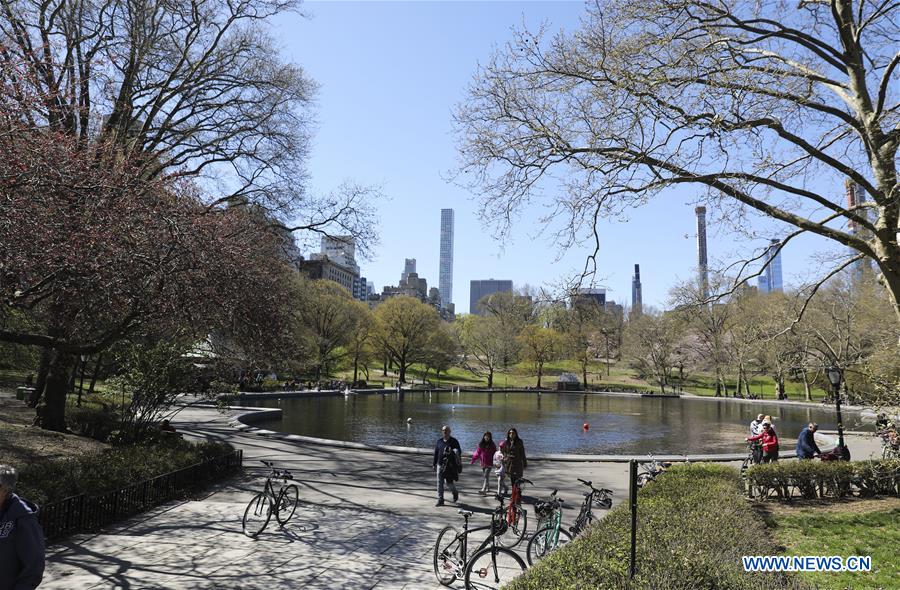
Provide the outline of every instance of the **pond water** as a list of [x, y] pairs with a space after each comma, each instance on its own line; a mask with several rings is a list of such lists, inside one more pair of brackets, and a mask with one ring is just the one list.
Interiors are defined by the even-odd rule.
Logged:
[[[490, 430], [498, 441], [510, 426], [516, 427], [530, 454], [642, 454], [650, 452], [661, 454], [693, 454], [743, 452], [749, 424], [759, 412], [771, 415], [780, 438], [782, 451], [793, 450], [800, 430], [810, 421], [817, 421], [823, 429], [836, 429], [835, 413], [832, 408], [784, 405], [770, 402], [738, 403], [706, 398], [647, 398], [614, 395], [519, 392], [391, 392], [393, 393], [260, 400], [253, 405], [283, 408], [282, 418], [253, 424], [260, 428], [315, 437], [374, 444], [428, 448], [434, 445], [443, 424], [449, 424], [465, 451], [472, 451], [485, 430]], [[845, 429], [870, 429], [855, 412], [844, 412]], [[591, 426], [586, 432], [582, 427], [585, 422]]]

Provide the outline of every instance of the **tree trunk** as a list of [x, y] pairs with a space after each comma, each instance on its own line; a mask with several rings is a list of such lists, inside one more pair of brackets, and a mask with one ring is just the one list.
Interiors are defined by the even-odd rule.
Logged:
[[607, 336], [605, 337], [606, 343], [606, 361], [607, 377], [610, 377], [610, 344], [609, 337]]
[[70, 389], [71, 379], [74, 373], [75, 357], [71, 354], [54, 352], [50, 362], [43, 402], [38, 411], [38, 423], [44, 429], [62, 432], [66, 431], [65, 416], [66, 396]]
[[541, 389], [542, 368], [542, 364], [538, 364], [537, 377], [537, 389]]
[[492, 389], [493, 387], [493, 382], [494, 372], [493, 368], [490, 368], [489, 371], [487, 385], [488, 389]]
[[587, 374], [587, 361], [582, 364], [583, 381], [583, 385], [584, 389], [587, 389], [588, 385]]
[[405, 358], [398, 358], [397, 363], [399, 368], [399, 372], [398, 383], [402, 384], [406, 382], [406, 376], [407, 364]]
[[31, 407], [37, 406], [42, 397], [45, 388], [53, 351], [47, 348], [42, 348], [41, 357], [35, 386], [35, 390], [31, 395], [28, 402]]
[[99, 373], [101, 369], [102, 363], [103, 354], [101, 351], [98, 355], [93, 373], [92, 372], [91, 380], [89, 385], [88, 392], [90, 394], [94, 392], [96, 381]]
[[743, 388], [743, 382], [741, 373], [738, 371], [736, 388], [735, 392], [735, 396], [737, 396], [737, 394], [742, 392]]
[[354, 354], [353, 369], [353, 383], [354, 387], [357, 381], [358, 373], [358, 364], [359, 356], [357, 353], [355, 356]]
[[386, 354], [383, 358], [383, 376], [387, 376], [388, 370], [388, 357]]
[[805, 370], [802, 373], [804, 388], [805, 401], [812, 401], [811, 390], [808, 379], [808, 376]]

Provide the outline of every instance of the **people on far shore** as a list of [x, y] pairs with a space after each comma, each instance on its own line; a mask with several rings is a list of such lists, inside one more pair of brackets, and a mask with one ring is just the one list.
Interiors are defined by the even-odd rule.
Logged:
[[796, 449], [796, 454], [797, 458], [802, 460], [811, 459], [818, 455], [821, 455], [821, 452], [815, 441], [814, 434], [817, 430], [818, 426], [815, 422], [810, 422], [807, 427], [802, 429], [798, 438]]
[[492, 433], [487, 430], [484, 434], [472, 456], [471, 463], [473, 464], [478, 461], [482, 470], [483, 482], [479, 494], [484, 495], [488, 493], [490, 482], [491, 471], [494, 461], [494, 456], [497, 451], [497, 447], [492, 438]]
[[458, 440], [451, 436], [451, 428], [445, 424], [441, 430], [442, 436], [437, 440], [434, 453], [433, 468], [437, 477], [437, 501], [436, 506], [443, 506], [445, 482], [452, 493], [454, 503], [458, 501], [458, 492], [455, 484], [462, 470], [461, 453], [461, 448]]
[[38, 507], [14, 493], [18, 478], [16, 470], [8, 465], [0, 465], [0, 589], [32, 590], [38, 587], [42, 581], [45, 567], [45, 549], [43, 532], [37, 518]]
[[762, 425], [763, 429], [761, 433], [755, 436], [747, 437], [746, 441], [760, 441], [762, 448], [762, 463], [774, 462], [778, 460], [779, 448], [778, 438], [770, 420], [764, 419]]

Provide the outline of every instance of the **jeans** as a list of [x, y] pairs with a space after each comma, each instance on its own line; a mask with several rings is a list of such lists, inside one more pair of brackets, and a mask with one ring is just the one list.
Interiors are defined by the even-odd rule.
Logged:
[[[437, 488], [438, 500], [443, 501], [444, 499], [444, 485], [445, 481], [443, 472], [439, 469], [437, 471]], [[453, 494], [457, 494], [455, 482], [451, 481], [447, 481], [447, 485]]]

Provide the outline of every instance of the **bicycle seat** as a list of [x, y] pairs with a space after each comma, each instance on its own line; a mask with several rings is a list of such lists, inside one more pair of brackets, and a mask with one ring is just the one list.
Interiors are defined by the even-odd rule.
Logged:
[[465, 518], [471, 517], [473, 513], [474, 512], [465, 510], [459, 509], [457, 513], [461, 515]]

